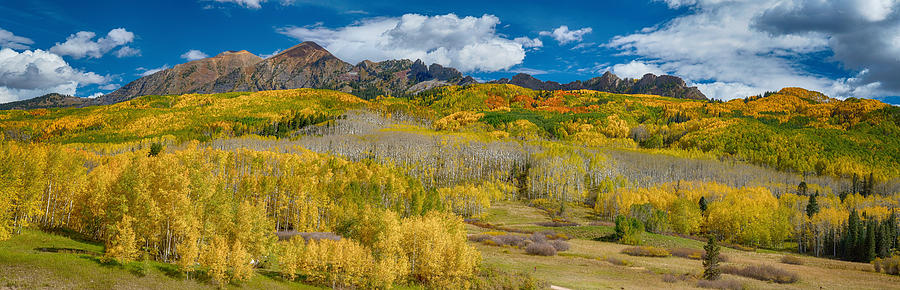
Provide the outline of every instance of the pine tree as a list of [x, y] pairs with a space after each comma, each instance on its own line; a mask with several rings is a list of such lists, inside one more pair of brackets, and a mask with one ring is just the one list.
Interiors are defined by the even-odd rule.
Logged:
[[808, 187], [807, 183], [804, 181], [803, 181], [798, 185], [797, 194], [803, 196], [807, 195]]
[[817, 213], [819, 212], [819, 206], [816, 199], [818, 192], [814, 193], [816, 194], [810, 195], [808, 203], [806, 208], [806, 212], [808, 217], [811, 218]]
[[704, 249], [706, 252], [703, 257], [703, 263], [704, 269], [703, 278], [709, 280], [715, 280], [719, 278], [720, 272], [718, 266], [720, 258], [719, 255], [720, 247], [717, 245], [716, 240], [711, 234], [708, 239], [708, 242]]
[[876, 224], [873, 219], [867, 222], [865, 239], [864, 242], [864, 247], [862, 247], [863, 252], [861, 254], [863, 262], [868, 262], [874, 259], [876, 254], [876, 249], [875, 232]]
[[706, 198], [701, 196], [700, 200], [699, 201], [699, 205], [701, 212], [706, 212], [708, 208], [707, 200], [705, 199]]
[[846, 233], [844, 237], [843, 248], [843, 257], [851, 259], [856, 260], [858, 256], [857, 255], [857, 246], [859, 235], [859, 218], [858, 214], [854, 208], [849, 215], [847, 225], [847, 229]]

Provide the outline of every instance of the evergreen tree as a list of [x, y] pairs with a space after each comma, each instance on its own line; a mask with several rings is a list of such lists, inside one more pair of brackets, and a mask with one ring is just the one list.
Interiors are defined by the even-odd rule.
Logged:
[[701, 196], [699, 203], [700, 210], [705, 213], [707, 211], [708, 207], [707, 200], [703, 197]]
[[857, 260], [857, 243], [859, 235], [859, 218], [858, 214], [854, 208], [849, 215], [847, 223], [847, 229], [843, 238], [842, 243], [842, 256], [847, 259]]
[[807, 195], [808, 187], [807, 183], [804, 181], [803, 181], [798, 185], [797, 194], [803, 196]]
[[816, 194], [810, 195], [808, 203], [806, 209], [807, 216], [810, 218], [814, 215], [819, 212], [819, 206], [816, 199], [818, 192], [814, 193]]
[[861, 254], [863, 262], [868, 262], [874, 260], [876, 253], [876, 249], [875, 232], [876, 224], [874, 220], [870, 220], [867, 222], [865, 239], [863, 245]]
[[719, 278], [720, 272], [718, 266], [720, 259], [719, 254], [720, 248], [717, 244], [714, 236], [710, 235], [708, 239], [708, 243], [704, 247], [705, 253], [703, 257], [703, 263], [704, 269], [703, 278], [709, 280], [715, 280]]
[[150, 149], [148, 156], [157, 156], [162, 151], [163, 147], [161, 143], [152, 143]]
[[870, 172], [870, 174], [867, 180], [866, 180], [864, 189], [865, 193], [864, 195], [866, 196], [870, 195], [874, 193], [874, 187], [875, 183], [874, 178], [874, 174]]

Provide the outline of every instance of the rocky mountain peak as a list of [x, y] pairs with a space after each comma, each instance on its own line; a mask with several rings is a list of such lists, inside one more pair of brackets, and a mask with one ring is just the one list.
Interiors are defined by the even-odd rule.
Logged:
[[641, 79], [626, 81], [621, 79], [613, 73], [607, 71], [602, 76], [593, 78], [586, 81], [574, 81], [566, 84], [562, 84], [551, 81], [542, 81], [530, 75], [522, 73], [515, 75], [510, 79], [503, 78], [489, 83], [512, 84], [527, 88], [538, 90], [576, 90], [585, 89], [616, 93], [633, 94], [651, 94], [678, 98], [707, 100], [707, 98], [695, 87], [687, 87], [684, 81], [678, 77], [667, 75], [657, 76], [653, 74], [645, 74]]

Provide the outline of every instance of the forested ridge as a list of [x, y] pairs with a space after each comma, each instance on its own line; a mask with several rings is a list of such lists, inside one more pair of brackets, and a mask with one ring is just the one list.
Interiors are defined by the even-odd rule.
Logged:
[[392, 285], [422, 285], [435, 288], [477, 286], [481, 256], [467, 239], [464, 220], [475, 224], [495, 202], [520, 201], [550, 213], [558, 223], [565, 223], [571, 207], [586, 208], [598, 222], [615, 222], [618, 242], [642, 244], [642, 232], [713, 237], [728, 244], [790, 251], [854, 261], [888, 261], [898, 247], [897, 207], [900, 202], [900, 110], [872, 99], [838, 100], [797, 87], [728, 102], [677, 99], [650, 95], [627, 95], [590, 91], [537, 91], [509, 85], [486, 84], [442, 87], [404, 98], [380, 97], [367, 101], [336, 91], [308, 89], [203, 95], [147, 96], [108, 106], [0, 111], [0, 241], [29, 228], [70, 230], [106, 245], [105, 260], [125, 262], [144, 258], [175, 264], [187, 277], [203, 276], [220, 285], [247, 280], [257, 269], [271, 269], [286, 279], [331, 287], [388, 288]]

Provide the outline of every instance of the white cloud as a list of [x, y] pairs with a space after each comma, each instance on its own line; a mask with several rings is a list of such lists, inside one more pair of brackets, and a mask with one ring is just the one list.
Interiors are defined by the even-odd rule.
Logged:
[[31, 98], [49, 93], [57, 93], [74, 95], [78, 87], [90, 84], [101, 84], [107, 82], [107, 77], [90, 72], [81, 71], [73, 68], [58, 55], [42, 50], [27, 50], [20, 53], [4, 47], [0, 52], [0, 102], [7, 102]]
[[282, 49], [278, 49], [269, 54], [260, 54], [259, 57], [266, 59], [278, 54], [279, 53], [283, 50]]
[[[49, 51], [55, 54], [66, 56], [70, 56], [76, 59], [82, 58], [86, 56], [92, 58], [99, 58], [117, 47], [130, 43], [134, 40], [134, 34], [122, 28], [119, 28], [110, 30], [105, 37], [99, 38], [96, 42], [92, 39], [97, 35], [93, 32], [81, 31], [69, 36], [64, 43], [56, 43]], [[124, 51], [120, 49], [116, 56], [125, 56], [136, 55], [137, 50], [126, 46], [128, 48], [123, 47]]]
[[142, 52], [138, 49], [133, 48], [129, 46], [124, 46], [115, 52], [116, 57], [119, 58], [127, 57], [132, 56], [139, 56]]
[[223, 3], [233, 3], [243, 7], [254, 9], [258, 9], [261, 8], [261, 3], [263, 3], [267, 1], [265, 0], [215, 0], [216, 2]]
[[777, 1], [733, 1], [723, 4], [717, 0], [695, 1], [666, 1], [673, 7], [696, 5], [691, 13], [674, 19], [658, 27], [646, 28], [637, 33], [613, 38], [607, 45], [622, 50], [624, 54], [639, 56], [656, 64], [659, 69], [686, 78], [688, 82], [692, 81], [710, 98], [733, 98], [739, 94], [752, 95], [789, 86], [798, 86], [824, 91], [834, 81], [806, 73], [797, 68], [791, 57], [827, 49], [828, 38], [820, 34], [788, 35], [775, 35], [752, 28], [754, 18]]
[[533, 76], [536, 75], [546, 74], [549, 72], [548, 71], [537, 69], [527, 68], [521, 67], [523, 68], [519, 68], [510, 70], [511, 72], [528, 74]]
[[571, 42], [580, 42], [583, 40], [583, 36], [587, 34], [592, 32], [592, 28], [588, 27], [575, 30], [569, 30], [568, 26], [563, 25], [551, 31], [541, 31], [538, 35], [545, 36], [550, 36], [556, 40], [561, 44], [565, 44]]
[[180, 57], [189, 61], [191, 61], [201, 59], [208, 58], [208, 55], [198, 50], [189, 50], [180, 56]]
[[[698, 86], [707, 96], [726, 99], [758, 94], [790, 86], [797, 86], [820, 91], [834, 97], [851, 96], [869, 97], [900, 93], [900, 79], [895, 78], [900, 69], [900, 45], [891, 45], [891, 37], [900, 38], [900, 19], [897, 0], [656, 0], [665, 2], [670, 8], [688, 8], [685, 14], [665, 23], [645, 28], [633, 34], [615, 37], [606, 45], [622, 50], [623, 54], [637, 56], [658, 65], [661, 70], [686, 78], [688, 82]], [[845, 68], [860, 70], [855, 76], [835, 79], [807, 71], [801, 61], [810, 58], [825, 63], [836, 61]], [[835, 55], [830, 58], [821, 57], [831, 52]]]
[[407, 14], [400, 17], [366, 19], [349, 26], [333, 29], [318, 25], [310, 27], [283, 27], [277, 31], [302, 41], [315, 41], [340, 58], [355, 63], [366, 59], [376, 61], [391, 59], [420, 59], [427, 63], [435, 63], [456, 68], [462, 71], [495, 71], [507, 69], [522, 62], [525, 56], [525, 51], [522, 44], [497, 34], [495, 27], [501, 22], [496, 16], [488, 15], [461, 18], [454, 14], [427, 16], [415, 14]]
[[629, 78], [640, 79], [644, 74], [651, 73], [656, 75], [660, 75], [664, 74], [663, 70], [657, 66], [653, 64], [648, 64], [643, 62], [637, 61], [631, 61], [630, 63], [624, 64], [617, 64], [612, 67], [612, 72], [618, 76], [624, 78]]
[[518, 37], [512, 40], [520, 44], [525, 48], [538, 48], [543, 46], [543, 43], [540, 38], [534, 38], [522, 37]]
[[95, 93], [90, 95], [85, 98], [91, 98], [91, 99], [99, 97], [104, 95], [106, 93], [101, 92], [97, 92]]
[[142, 67], [136, 69], [139, 71], [142, 71], [139, 75], [143, 77], [148, 76], [157, 72], [171, 68], [168, 66], [170, 65], [163, 65], [163, 66], [156, 68], [150, 69], [146, 69]]
[[0, 28], [0, 48], [7, 48], [19, 50], [28, 49], [30, 45], [31, 45], [35, 42], [28, 38], [14, 35], [12, 32]]
[[112, 83], [110, 84], [108, 84], [100, 86], [99, 89], [104, 90], [111, 91], [109, 90], [114, 90], [120, 87], [120, 84], [116, 84]]

